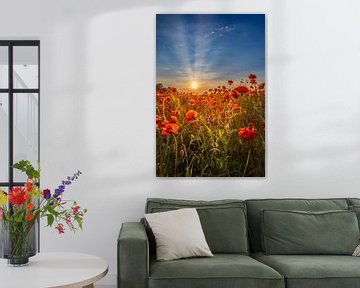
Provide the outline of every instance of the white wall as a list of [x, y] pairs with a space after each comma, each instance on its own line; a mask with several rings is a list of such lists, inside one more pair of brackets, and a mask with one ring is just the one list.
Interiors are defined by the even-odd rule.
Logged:
[[[110, 265], [110, 273], [103, 283], [115, 283], [116, 263], [116, 239], [122, 221], [138, 221], [142, 214], [146, 197], [190, 198], [195, 199], [284, 197], [331, 197], [360, 196], [360, 82], [358, 78], [360, 63], [360, 2], [356, 0], [254, 0], [250, 1], [220, 0], [108, 0], [104, 1], [74, 0], [49, 1], [45, 0], [0, 0], [0, 38], [5, 39], [13, 38], [41, 39], [41, 156], [43, 185], [53, 187], [66, 175], [78, 169], [84, 172], [80, 180], [67, 191], [68, 197], [77, 199], [89, 209], [83, 234], [59, 236], [47, 229], [42, 230], [42, 251], [77, 251], [96, 254], [106, 258]], [[261, 179], [155, 179], [155, 129], [154, 125], [155, 107], [155, 14], [164, 12], [187, 13], [241, 13], [266, 12], [267, 18], [267, 178]]]

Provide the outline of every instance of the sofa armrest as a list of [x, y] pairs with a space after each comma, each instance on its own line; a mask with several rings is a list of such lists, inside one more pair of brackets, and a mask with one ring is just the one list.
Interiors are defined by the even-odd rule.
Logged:
[[144, 225], [140, 223], [133, 222], [131, 223], [123, 223], [119, 235], [117, 244], [118, 260], [117, 266], [118, 280], [118, 288], [146, 288], [147, 286], [149, 270], [149, 247], [148, 240]]

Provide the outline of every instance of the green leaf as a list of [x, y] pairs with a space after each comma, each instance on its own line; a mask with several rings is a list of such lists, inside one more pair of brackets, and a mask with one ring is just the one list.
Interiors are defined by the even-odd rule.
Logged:
[[51, 227], [54, 221], [54, 216], [50, 214], [47, 215], [47, 220], [48, 224], [47, 222], [48, 226], [50, 226]]
[[18, 162], [14, 164], [13, 163], [13, 168], [15, 168], [25, 173], [30, 178], [38, 180], [40, 177], [40, 168], [36, 169], [33, 166], [30, 161], [26, 160], [22, 160]]

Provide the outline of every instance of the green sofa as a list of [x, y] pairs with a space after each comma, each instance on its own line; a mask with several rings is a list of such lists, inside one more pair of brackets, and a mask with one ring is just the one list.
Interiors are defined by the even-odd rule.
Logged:
[[[276, 235], [263, 235], [264, 211], [274, 211], [275, 216], [266, 218], [267, 223], [276, 220], [278, 211], [294, 211], [294, 215], [285, 216], [279, 225], [286, 225], [283, 231], [294, 231], [295, 227], [286, 223], [297, 217], [305, 217], [304, 224], [298, 227], [301, 233], [301, 227], [307, 227], [307, 222], [323, 223], [327, 222], [335, 227], [352, 230], [356, 229], [356, 241], [358, 242], [359, 230], [356, 216], [360, 211], [360, 199], [269, 199], [200, 201], [159, 199], [147, 199], [145, 213], [152, 213], [190, 207], [197, 208], [205, 236], [214, 257], [185, 259], [160, 262], [155, 260], [156, 247], [153, 234], [144, 221], [133, 223], [123, 223], [118, 240], [118, 288], [125, 288], [268, 288], [355, 288], [360, 287], [360, 258], [341, 252], [329, 255], [322, 253], [318, 255], [310, 254], [305, 250], [303, 256], [296, 238], [278, 240]], [[296, 244], [296, 255], [269, 254], [264, 251], [264, 244], [267, 250], [272, 248], [274, 240], [277, 245], [283, 241], [285, 246]], [[337, 237], [328, 241], [330, 251], [341, 245], [344, 241]], [[354, 241], [350, 239], [345, 245], [353, 249]], [[334, 223], [332, 216], [338, 218], [344, 223]], [[301, 215], [295, 211], [309, 211]]]

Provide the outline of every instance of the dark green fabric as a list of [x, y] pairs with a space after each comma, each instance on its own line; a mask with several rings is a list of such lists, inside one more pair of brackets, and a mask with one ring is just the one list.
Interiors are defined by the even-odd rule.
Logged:
[[154, 260], [150, 261], [150, 265], [149, 288], [160, 288], [165, 287], [178, 288], [213, 288], [233, 288], [237, 287], [256, 288], [272, 288], [285, 287], [283, 277], [275, 270], [245, 255], [225, 254], [215, 254], [214, 257], [206, 258], [197, 258], [158, 262]]
[[348, 210], [348, 205], [346, 199], [256, 199], [252, 200], [246, 200], [247, 212], [248, 216], [247, 218], [249, 226], [249, 230], [250, 240], [252, 251], [262, 251], [261, 238], [260, 227], [261, 219], [260, 210], [267, 209], [291, 210], [306, 211], [316, 211], [339, 210]]
[[[238, 253], [248, 255], [249, 251], [248, 246], [246, 211], [245, 202], [240, 200], [228, 200], [206, 201], [175, 200], [167, 199], [148, 199], [146, 208], [146, 212], [149, 213], [163, 212], [176, 209], [193, 207], [197, 209], [205, 237], [210, 249], [214, 253]], [[152, 243], [153, 236], [148, 229], [147, 232]]]
[[257, 260], [273, 268], [285, 277], [286, 288], [360, 288], [360, 257], [333, 255], [266, 255], [262, 253], [256, 253], [251, 255]]
[[346, 211], [308, 212], [296, 211], [274, 210], [262, 210], [262, 231], [265, 254], [313, 254], [344, 255], [351, 255], [359, 243], [359, 238], [360, 234], [356, 214], [354, 211]]
[[358, 221], [359, 229], [360, 227], [360, 205], [358, 206], [350, 206], [349, 209], [350, 211], [354, 211], [356, 213]]
[[347, 201], [348, 201], [348, 205], [349, 207], [352, 206], [360, 206], [360, 198], [348, 198]]
[[148, 274], [149, 253], [147, 236], [146, 234], [144, 225], [140, 223], [123, 223], [118, 239], [117, 247], [118, 253], [118, 264], [117, 262], [118, 270], [118, 287], [125, 288], [147, 288], [148, 278]]

